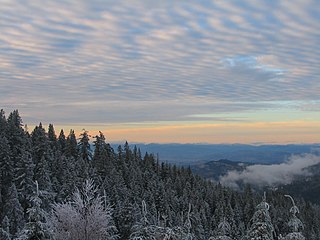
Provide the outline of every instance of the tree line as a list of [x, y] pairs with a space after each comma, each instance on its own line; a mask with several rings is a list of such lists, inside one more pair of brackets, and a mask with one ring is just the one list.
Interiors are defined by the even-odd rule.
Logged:
[[68, 239], [72, 240], [127, 239], [250, 239], [304, 239], [313, 240], [320, 239], [320, 207], [298, 198], [293, 204], [283, 192], [270, 191], [264, 196], [253, 191], [248, 184], [243, 192], [238, 192], [193, 174], [190, 168], [173, 165], [160, 161], [154, 154], [142, 153], [136, 146], [130, 147], [127, 142], [114, 149], [107, 141], [102, 133], [92, 137], [85, 130], [77, 137], [72, 129], [66, 135], [63, 129], [57, 135], [51, 123], [46, 130], [40, 122], [31, 132], [27, 131], [17, 109], [7, 116], [0, 110], [0, 239]]

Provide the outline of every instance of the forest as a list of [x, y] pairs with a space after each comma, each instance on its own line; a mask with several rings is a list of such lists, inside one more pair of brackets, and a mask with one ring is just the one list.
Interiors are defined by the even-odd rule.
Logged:
[[248, 184], [242, 192], [236, 191], [193, 174], [190, 167], [181, 167], [163, 162], [153, 153], [143, 153], [135, 146], [131, 146], [126, 142], [114, 149], [101, 132], [95, 137], [85, 130], [77, 137], [73, 129], [66, 133], [62, 129], [57, 135], [51, 123], [46, 130], [41, 123], [31, 131], [25, 127], [17, 109], [7, 115], [1, 109], [0, 117], [0, 240], [18, 239], [22, 240], [53, 239], [60, 240], [147, 239], [157, 239], [242, 240], [258, 240], [295, 239], [320, 240], [320, 207], [301, 198], [293, 199], [284, 192], [271, 190], [264, 193], [254, 192]]

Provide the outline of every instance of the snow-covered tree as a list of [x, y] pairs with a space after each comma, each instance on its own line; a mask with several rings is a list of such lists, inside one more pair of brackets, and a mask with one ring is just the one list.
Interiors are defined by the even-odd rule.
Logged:
[[32, 195], [34, 191], [33, 172], [34, 167], [33, 160], [31, 154], [31, 153], [26, 150], [24, 150], [18, 163], [16, 163], [15, 174], [16, 176], [14, 180], [17, 188], [19, 199], [20, 202], [24, 210], [31, 206], [31, 202], [30, 198]]
[[10, 148], [9, 143], [6, 137], [7, 136], [1, 136], [0, 134], [0, 185], [1, 189], [0, 189], [2, 193], [7, 192], [9, 186], [13, 179], [14, 173], [14, 162], [11, 155], [12, 155]]
[[51, 236], [47, 226], [46, 219], [46, 214], [42, 208], [41, 209], [42, 201], [40, 198], [40, 194], [37, 181], [35, 183], [36, 185], [34, 194], [31, 199], [32, 205], [27, 211], [28, 215], [28, 221], [25, 226], [18, 239], [19, 240], [46, 240], [51, 239]]
[[155, 240], [156, 238], [156, 226], [150, 223], [147, 217], [147, 209], [145, 201], [143, 199], [142, 204], [142, 216], [140, 220], [134, 225], [132, 229], [132, 233], [130, 237], [130, 240]]
[[191, 205], [189, 202], [189, 207], [187, 215], [187, 218], [184, 226], [186, 230], [186, 235], [184, 239], [189, 240], [195, 239], [194, 238], [194, 236], [191, 231], [192, 227], [191, 218]]
[[285, 197], [287, 197], [291, 199], [292, 203], [293, 206], [290, 209], [291, 217], [288, 223], [289, 228], [291, 232], [287, 234], [284, 238], [281, 239], [286, 240], [305, 240], [305, 238], [302, 233], [301, 231], [303, 230], [304, 226], [300, 219], [298, 218], [297, 218], [296, 214], [300, 212], [298, 208], [295, 204], [294, 199], [289, 195], [285, 195]]
[[9, 220], [7, 216], [6, 215], [2, 221], [0, 229], [0, 239], [3, 240], [11, 240], [11, 236], [9, 230]]
[[263, 201], [259, 204], [257, 205], [256, 210], [251, 221], [252, 221], [252, 225], [251, 225], [247, 234], [246, 239], [251, 240], [273, 240], [274, 238], [273, 236], [274, 230], [269, 213], [269, 209], [270, 207], [268, 203], [266, 201], [266, 194], [264, 194]]
[[226, 221], [226, 218], [224, 218], [222, 222], [218, 225], [218, 232], [219, 236], [214, 237], [210, 237], [209, 240], [232, 240], [228, 235], [230, 234], [231, 228], [230, 224]]
[[74, 130], [70, 130], [70, 132], [65, 142], [65, 152], [66, 156], [71, 157], [73, 157], [75, 159], [79, 158], [78, 157], [77, 141]]
[[116, 229], [113, 223], [112, 212], [112, 208], [104, 203], [103, 198], [98, 195], [98, 190], [94, 185], [92, 180], [87, 180], [81, 189], [76, 189], [70, 202], [54, 204], [52, 213], [49, 219], [50, 227], [53, 233], [54, 239], [59, 240], [100, 240], [111, 239], [109, 240], [117, 239]]
[[18, 199], [18, 195], [16, 187], [14, 183], [11, 183], [11, 185], [8, 190], [7, 199], [4, 205], [4, 215], [8, 216], [10, 227], [10, 234], [15, 235], [23, 228], [25, 223], [24, 219], [24, 215], [22, 207]]

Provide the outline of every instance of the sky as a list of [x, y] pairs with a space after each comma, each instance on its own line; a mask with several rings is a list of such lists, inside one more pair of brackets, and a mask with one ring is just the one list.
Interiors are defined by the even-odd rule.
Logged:
[[25, 124], [31, 128], [40, 122], [46, 125], [53, 122], [58, 133], [62, 127], [67, 132], [71, 128], [79, 132], [86, 128], [93, 135], [101, 130], [109, 141], [151, 142], [166, 143], [170, 142], [185, 143], [254, 143], [265, 144], [320, 143], [320, 1], [316, 0], [255, 0], [230, 1], [214, 0], [127, 0], [60, 0], [50, 1], [0, 0], [0, 107], [8, 113], [18, 108]]

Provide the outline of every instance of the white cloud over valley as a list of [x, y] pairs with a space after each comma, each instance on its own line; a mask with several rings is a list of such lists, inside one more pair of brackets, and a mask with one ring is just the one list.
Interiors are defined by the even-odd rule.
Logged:
[[280, 184], [288, 184], [298, 177], [305, 177], [313, 175], [308, 168], [315, 165], [320, 163], [320, 156], [311, 154], [305, 154], [303, 155], [294, 155], [289, 158], [288, 161], [280, 164], [262, 165], [258, 164], [249, 166], [242, 171], [230, 171], [225, 175], [220, 178], [220, 182], [224, 185], [232, 187], [237, 188], [239, 187], [238, 183], [246, 183], [261, 187], [268, 186], [276, 186]]

